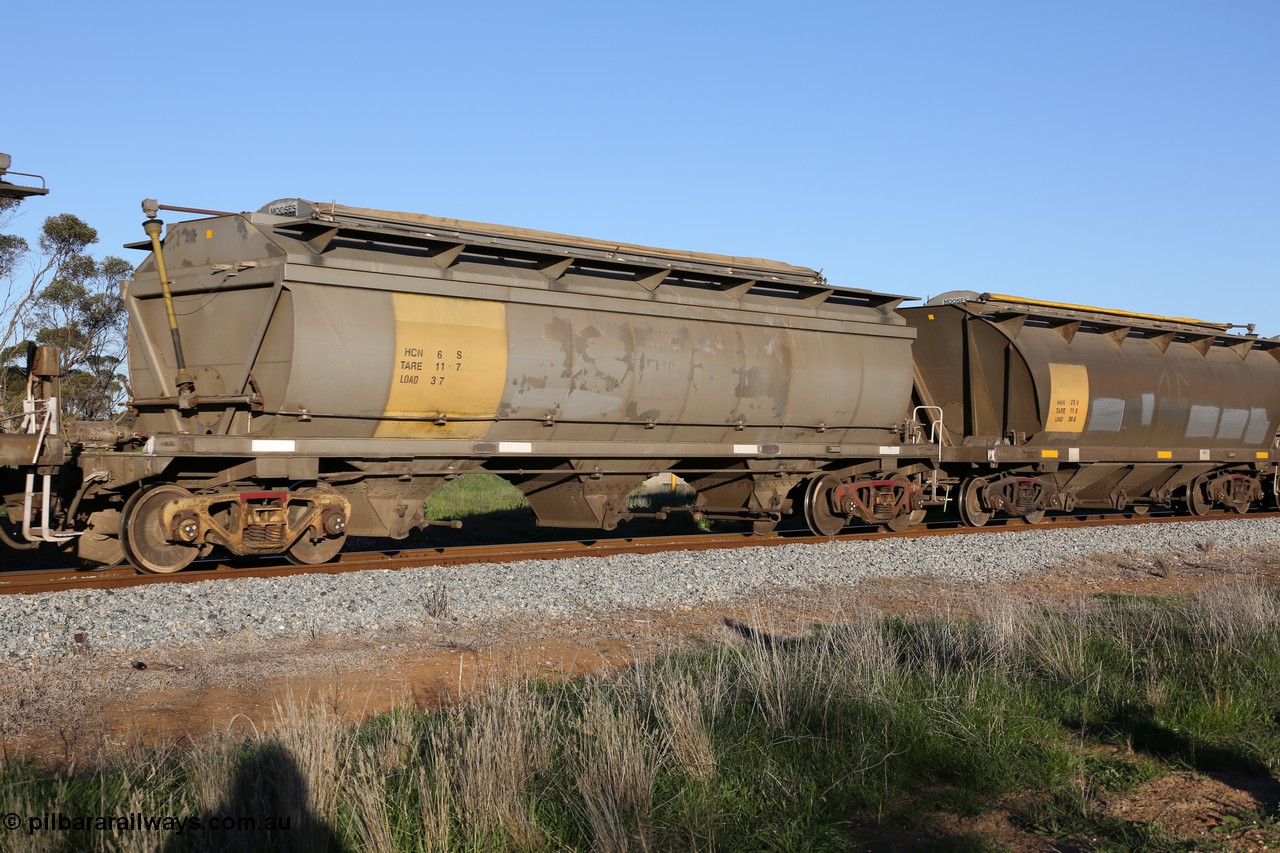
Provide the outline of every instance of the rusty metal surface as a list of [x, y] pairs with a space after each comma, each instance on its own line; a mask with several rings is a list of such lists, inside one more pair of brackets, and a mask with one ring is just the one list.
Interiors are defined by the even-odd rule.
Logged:
[[[90, 424], [41, 444], [41, 494], [6, 486], [10, 517], [39, 514], [46, 542], [81, 538], [80, 556], [106, 564], [122, 555], [153, 572], [176, 572], [216, 544], [241, 554], [279, 552], [309, 564], [335, 557], [347, 533], [398, 539], [427, 524], [422, 503], [440, 484], [481, 466], [523, 490], [540, 523], [607, 530], [632, 517], [628, 493], [653, 473], [670, 472], [692, 487], [696, 517], [745, 519], [759, 535], [798, 511], [817, 532], [834, 533], [858, 518], [902, 532], [922, 522], [927, 508], [958, 506], [968, 524], [985, 524], [1001, 512], [1037, 522], [1048, 509], [1179, 505], [1197, 516], [1224, 507], [1240, 513], [1275, 489], [1280, 419], [1280, 344], [1204, 322], [984, 294], [946, 294], [922, 308], [898, 310], [901, 296], [831, 286], [816, 270], [768, 260], [664, 249], [434, 217], [283, 199], [257, 211], [174, 223], [126, 290], [137, 440]], [[0, 464], [32, 467], [26, 440], [0, 443]]]
[[306, 531], [318, 538], [340, 535], [345, 529], [345, 520], [350, 514], [350, 503], [339, 495], [330, 493], [305, 493], [282, 491], [258, 491], [187, 497], [173, 500], [163, 507], [160, 516], [163, 526], [174, 533], [173, 538], [190, 543], [210, 541], [218, 543], [234, 554], [244, 555], [285, 552]]
[[755, 273], [780, 281], [785, 279], [814, 284], [821, 282], [821, 275], [816, 270], [772, 260], [668, 249], [529, 229], [404, 212], [375, 210], [332, 203], [319, 203], [298, 199], [280, 199], [263, 206], [258, 213], [315, 222], [318, 228], [329, 226], [387, 232], [406, 231], [440, 240], [462, 243], [482, 242], [535, 252], [555, 252], [567, 255], [588, 255], [600, 259], [683, 265], [695, 264], [737, 275]]
[[1280, 342], [1233, 334], [1223, 325], [967, 292], [940, 295], [925, 306], [901, 311], [919, 333], [915, 346], [916, 400], [943, 413], [943, 464], [966, 523], [980, 525], [1003, 513], [1035, 519], [1047, 510], [1070, 511], [1077, 507], [1179, 506], [1198, 516], [1220, 507], [1242, 514], [1274, 484], [1280, 421]]
[[[274, 228], [276, 218], [255, 214], [171, 226], [166, 242], [175, 303], [199, 397], [230, 400], [248, 393], [250, 375], [261, 394], [263, 413], [233, 405], [202, 405], [192, 425], [156, 402], [174, 396], [172, 362], [155, 275], [147, 261], [129, 289], [133, 386], [141, 407], [140, 431], [204, 432], [282, 436], [466, 436], [491, 440], [617, 438], [620, 430], [658, 428], [647, 441], [725, 440], [744, 426], [752, 432], [735, 442], [788, 440], [817, 430], [858, 428], [883, 432], [901, 418], [907, 402], [911, 333], [891, 310], [899, 297], [817, 286], [813, 271], [774, 262], [648, 249], [642, 260], [625, 260], [614, 245], [493, 226], [490, 235], [553, 237], [559, 250], [612, 247], [610, 269], [537, 269], [521, 258], [454, 257], [449, 264], [394, 244], [326, 244], [321, 254], [300, 233]], [[664, 273], [693, 275], [687, 265], [727, 265], [712, 274], [699, 267], [697, 286], [650, 287], [641, 267], [657, 258]], [[780, 291], [757, 292], [759, 277], [803, 280]]]
[[[421, 503], [437, 486], [478, 466], [497, 472], [524, 491], [541, 524], [610, 529], [632, 516], [626, 495], [652, 473], [675, 472], [697, 492], [696, 513], [749, 520], [763, 533], [803, 501], [812, 529], [833, 532], [857, 516], [903, 530], [961, 493], [971, 520], [997, 510], [1035, 519], [1046, 509], [1182, 502], [1195, 512], [1225, 505], [1242, 512], [1267, 487], [1280, 412], [1280, 345], [1200, 322], [979, 294], [946, 295], [927, 307], [897, 311], [900, 296], [833, 287], [813, 269], [761, 259], [679, 251], [426, 216], [283, 199], [258, 211], [171, 224], [164, 238], [165, 267], [152, 255], [127, 289], [133, 398], [145, 444], [137, 452], [86, 452], [80, 464], [95, 479], [85, 511], [107, 530], [115, 504], [143, 481], [200, 494], [190, 510], [198, 546], [212, 540], [243, 554], [257, 549], [203, 508], [250, 489], [331, 488], [352, 534], [401, 538], [425, 523]], [[160, 571], [176, 570], [194, 552], [175, 546], [175, 518], [157, 502], [124, 505], [125, 533], [130, 506], [169, 532], [136, 545]], [[930, 443], [940, 424], [914, 420], [912, 393], [930, 415], [940, 411], [942, 447]], [[317, 562], [337, 540], [317, 537], [297, 558]], [[242, 533], [285, 529], [288, 524], [264, 522]], [[175, 331], [163, 294], [171, 292]]]
[[43, 447], [38, 436], [25, 434], [0, 434], [0, 466], [15, 467], [32, 464]]
[[[898, 428], [909, 411], [912, 332], [894, 310], [902, 296], [831, 287], [812, 269], [766, 260], [670, 250], [406, 214], [286, 201], [253, 213], [171, 224], [163, 244], [171, 291], [194, 390], [181, 395], [155, 258], [144, 261], [127, 293], [131, 324], [130, 361], [139, 432], [155, 436], [144, 454], [184, 459], [165, 475], [193, 487], [230, 487], [238, 479], [329, 482], [352, 503], [352, 534], [400, 537], [422, 522], [420, 503], [447, 478], [482, 465], [506, 472], [527, 491], [542, 523], [608, 527], [625, 517], [625, 493], [657, 470], [676, 469], [707, 487], [711, 505], [776, 521], [785, 508], [794, 470], [811, 471], [854, 453], [870, 458], [903, 456]], [[92, 460], [118, 487], [147, 472], [134, 461], [101, 453]], [[706, 472], [735, 469], [741, 481], [730, 490], [706, 481]], [[208, 475], [224, 453], [223, 471]]]
[[942, 407], [950, 443], [988, 447], [1006, 443], [1088, 450], [1121, 449], [1127, 458], [1144, 459], [1132, 449], [1151, 449], [1154, 459], [1207, 451], [1206, 460], [1222, 449], [1270, 451], [1280, 422], [1280, 343], [1166, 319], [1106, 315], [970, 299], [906, 309], [901, 312], [920, 333], [915, 348], [918, 392], [925, 402]]

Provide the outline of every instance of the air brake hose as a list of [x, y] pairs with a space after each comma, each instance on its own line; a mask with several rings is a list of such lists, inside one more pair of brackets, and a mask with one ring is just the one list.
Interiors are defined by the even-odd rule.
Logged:
[[150, 218], [143, 223], [144, 229], [150, 239], [159, 277], [178, 369], [175, 384], [180, 394], [184, 385], [188, 385], [194, 388], [194, 380], [187, 372], [170, 286], [161, 246], [160, 235], [164, 224], [161, 220]]

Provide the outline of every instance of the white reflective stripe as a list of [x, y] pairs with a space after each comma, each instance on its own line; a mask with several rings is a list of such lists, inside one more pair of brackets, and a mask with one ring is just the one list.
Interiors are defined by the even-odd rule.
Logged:
[[1080, 451], [1078, 447], [1068, 448], [1068, 462], [1078, 462], [1079, 460]]
[[296, 444], [294, 440], [260, 439], [256, 439], [251, 441], [251, 451], [256, 452], [268, 453], [277, 452], [283, 452], [290, 453], [295, 451]]
[[881, 456], [896, 455], [900, 455], [901, 449], [899, 446], [881, 446], [879, 449]]
[[1199, 449], [1199, 459], [1202, 461], [1209, 461], [1211, 458], [1211, 453], [1209, 449]]
[[736, 454], [757, 454], [761, 451], [759, 445], [755, 444], [733, 444], [733, 452]]
[[532, 453], [532, 442], [499, 441], [498, 446], [498, 452], [503, 453]]

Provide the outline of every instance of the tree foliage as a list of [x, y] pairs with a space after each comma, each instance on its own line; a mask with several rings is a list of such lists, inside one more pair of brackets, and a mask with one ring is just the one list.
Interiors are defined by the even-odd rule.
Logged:
[[[26, 240], [15, 235], [0, 233], [0, 280], [9, 281], [14, 273], [17, 263], [28, 251], [29, 247]], [[12, 220], [20, 203], [20, 199], [0, 198], [0, 229], [7, 227]]]
[[6, 414], [16, 411], [25, 393], [27, 341], [56, 346], [61, 350], [63, 406], [68, 418], [103, 419], [113, 416], [124, 390], [122, 371], [125, 355], [126, 314], [120, 285], [131, 275], [131, 266], [121, 258], [109, 256], [99, 261], [86, 251], [97, 241], [97, 231], [71, 213], [46, 218], [34, 252], [23, 238], [0, 234], [0, 277], [8, 287], [4, 308], [7, 317], [0, 340], [0, 377]]

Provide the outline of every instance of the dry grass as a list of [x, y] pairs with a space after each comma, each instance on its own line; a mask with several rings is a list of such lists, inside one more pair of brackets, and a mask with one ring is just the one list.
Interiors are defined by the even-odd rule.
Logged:
[[[1276, 771], [1280, 724], [1266, 716], [1280, 678], [1280, 602], [1273, 591], [1246, 579], [1207, 589], [1189, 604], [1121, 598], [1091, 600], [1051, 613], [1020, 599], [990, 599], [973, 620], [881, 618], [858, 612], [801, 634], [756, 613], [731, 642], [693, 653], [668, 655], [609, 679], [496, 688], [475, 701], [433, 714], [399, 711], [354, 728], [342, 723], [327, 705], [302, 700], [277, 706], [271, 731], [201, 742], [186, 752], [126, 756], [113, 766], [41, 775], [8, 766], [5, 799], [19, 814], [73, 808], [111, 813], [272, 816], [290, 821], [288, 831], [188, 833], [173, 850], [537, 850], [563, 848], [613, 851], [698, 847], [734, 849], [763, 832], [770, 847], [840, 846], [849, 841], [850, 814], [867, 823], [904, 818], [926, 791], [944, 791], [965, 809], [980, 810], [996, 796], [1027, 789], [1025, 822], [1046, 832], [1115, 832], [1102, 808], [1124, 762], [1100, 765], [1088, 750], [1099, 742], [1191, 763], [1210, 759]], [[166, 843], [163, 834], [125, 833], [92, 838], [91, 846], [115, 850], [155, 849]], [[65, 849], [78, 839], [49, 834], [2, 836], [7, 849]]]
[[518, 849], [535, 849], [542, 839], [526, 798], [527, 786], [550, 769], [551, 747], [547, 729], [555, 708], [547, 708], [532, 694], [523, 688], [505, 688], [474, 706], [448, 710], [430, 737], [426, 763], [441, 790], [430, 792], [428, 800], [446, 799], [462, 839], [471, 846], [502, 842]]
[[607, 692], [587, 696], [575, 733], [568, 745], [568, 766], [581, 797], [583, 813], [593, 841], [593, 848], [608, 853], [633, 849], [648, 850], [651, 844], [648, 823], [658, 762], [644, 735], [644, 729], [634, 704], [618, 704]]
[[710, 736], [710, 729], [727, 688], [724, 667], [712, 669], [712, 678], [700, 682], [685, 672], [657, 670], [649, 696], [650, 709], [659, 723], [662, 750], [673, 767], [697, 780], [706, 781], [714, 777], [716, 770], [716, 755]]

